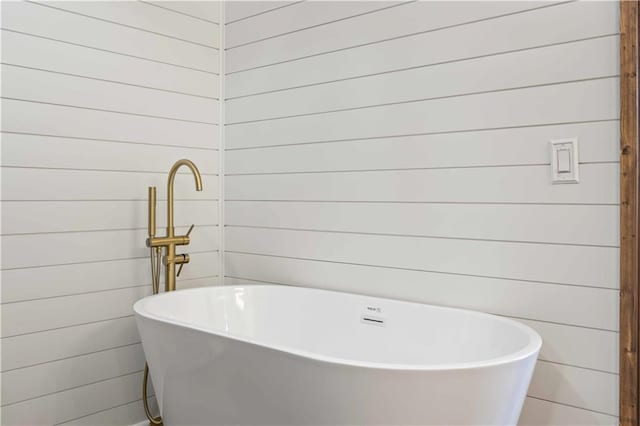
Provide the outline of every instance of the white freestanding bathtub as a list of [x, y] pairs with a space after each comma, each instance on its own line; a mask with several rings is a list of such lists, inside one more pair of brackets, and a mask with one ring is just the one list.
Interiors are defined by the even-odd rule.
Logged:
[[463, 310], [327, 291], [285, 286], [250, 285], [238, 287], [212, 287], [178, 291], [144, 298], [135, 304], [134, 309], [158, 402], [166, 425], [513, 425], [517, 422], [541, 344], [540, 336], [528, 327], [504, 318]]

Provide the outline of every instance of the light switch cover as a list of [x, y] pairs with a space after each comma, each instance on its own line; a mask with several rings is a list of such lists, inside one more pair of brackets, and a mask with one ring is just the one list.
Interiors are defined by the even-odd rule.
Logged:
[[579, 183], [578, 141], [575, 137], [570, 139], [561, 139], [551, 140], [551, 161], [552, 183]]

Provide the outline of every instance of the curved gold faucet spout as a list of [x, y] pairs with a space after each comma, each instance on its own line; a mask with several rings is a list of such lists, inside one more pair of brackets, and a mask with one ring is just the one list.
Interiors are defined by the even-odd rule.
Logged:
[[172, 167], [169, 172], [167, 189], [168, 193], [167, 198], [167, 234], [170, 238], [174, 236], [174, 186], [175, 177], [179, 168], [186, 165], [194, 175], [196, 188], [197, 191], [202, 191], [202, 180], [200, 172], [194, 163], [187, 159], [180, 159]]
[[191, 161], [187, 159], [181, 159], [176, 162], [172, 167], [169, 172], [168, 183], [168, 189], [172, 189], [174, 184], [175, 176], [178, 170], [182, 166], [186, 166], [190, 169], [194, 176], [197, 191], [202, 191], [202, 182], [201, 175], [196, 165]]

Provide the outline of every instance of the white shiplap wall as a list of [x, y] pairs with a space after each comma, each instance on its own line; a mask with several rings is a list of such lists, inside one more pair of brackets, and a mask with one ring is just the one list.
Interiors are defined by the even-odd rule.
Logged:
[[216, 2], [2, 2], [2, 318], [2, 424], [128, 425], [142, 421], [141, 386], [144, 358], [131, 308], [133, 302], [151, 291], [146, 246], [147, 185], [158, 186], [158, 231], [162, 233], [165, 222], [167, 172], [175, 160], [185, 157], [194, 160], [203, 174], [204, 192], [196, 193], [191, 175], [182, 173], [176, 181], [176, 221], [181, 231], [194, 222], [190, 264], [185, 268], [178, 287], [216, 284], [219, 267], [218, 193], [219, 87], [220, 4]]
[[[614, 2], [533, 3], [529, 2], [234, 2], [226, 4], [225, 143], [225, 283], [266, 282], [327, 288], [474, 309], [515, 318], [535, 328], [545, 340], [520, 423], [524, 425], [617, 425], [618, 405], [618, 87], [618, 4]], [[577, 185], [550, 185], [548, 140], [576, 136], [580, 140], [581, 182]]]

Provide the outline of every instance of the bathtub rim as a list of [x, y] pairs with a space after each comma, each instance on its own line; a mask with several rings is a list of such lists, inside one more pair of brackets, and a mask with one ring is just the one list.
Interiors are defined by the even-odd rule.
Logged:
[[456, 311], [465, 314], [488, 318], [509, 324], [525, 333], [529, 338], [528, 343], [517, 351], [502, 356], [479, 361], [462, 362], [458, 363], [420, 364], [385, 363], [357, 360], [325, 355], [276, 344], [271, 344], [254, 339], [237, 336], [187, 322], [173, 319], [152, 313], [144, 307], [152, 299], [160, 297], [171, 297], [173, 292], [165, 292], [154, 295], [147, 296], [135, 302], [133, 306], [135, 317], [141, 317], [158, 322], [198, 331], [206, 334], [237, 341], [288, 354], [294, 355], [315, 361], [344, 366], [382, 370], [407, 371], [456, 371], [495, 367], [515, 363], [533, 356], [537, 357], [542, 345], [542, 338], [535, 330], [524, 324], [512, 319], [496, 315], [468, 309], [443, 306], [383, 297], [373, 296], [357, 293], [290, 285], [262, 284], [252, 284], [248, 285], [231, 285], [202, 287], [178, 290], [180, 293], [191, 292], [195, 293], [223, 289], [228, 290], [260, 287], [275, 288], [283, 287], [330, 293], [363, 297], [424, 306], [438, 310]]

